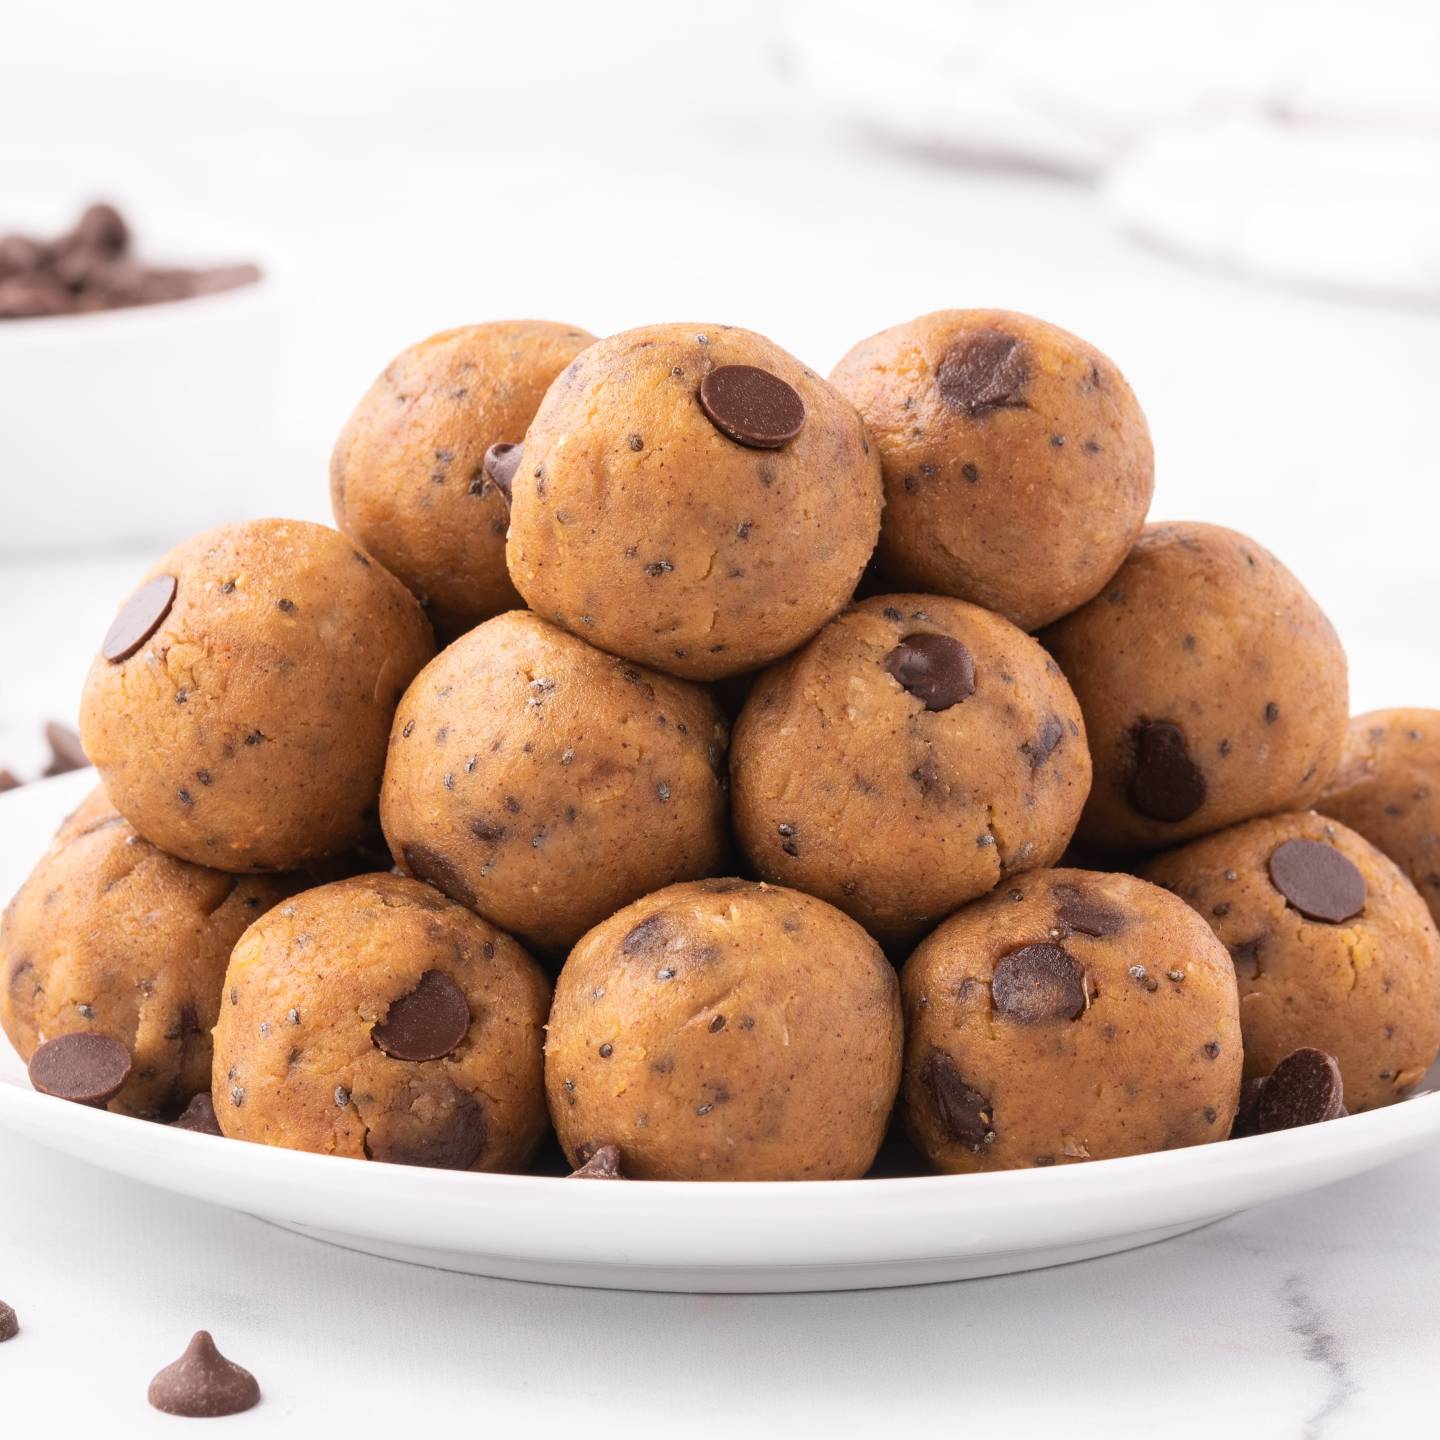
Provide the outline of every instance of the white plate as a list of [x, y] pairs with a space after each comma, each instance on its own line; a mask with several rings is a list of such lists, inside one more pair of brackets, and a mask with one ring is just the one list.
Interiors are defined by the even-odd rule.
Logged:
[[[393, 1258], [495, 1277], [618, 1288], [725, 1292], [839, 1289], [933, 1282], [1019, 1271], [1110, 1253], [1168, 1238], [1245, 1208], [1342, 1180], [1429, 1144], [1440, 1134], [1440, 1095], [1427, 1094], [1390, 1108], [1307, 1129], [1127, 1159], [988, 1175], [783, 1184], [615, 1183], [433, 1171], [307, 1154], [203, 1136], [70, 1104], [30, 1091], [19, 1057], [0, 1039], [0, 1125], [109, 1170], [170, 1190], [256, 1215], [308, 1235]], [[86, 774], [35, 785], [0, 798], [0, 895], [17, 889], [60, 820], [93, 783]]]

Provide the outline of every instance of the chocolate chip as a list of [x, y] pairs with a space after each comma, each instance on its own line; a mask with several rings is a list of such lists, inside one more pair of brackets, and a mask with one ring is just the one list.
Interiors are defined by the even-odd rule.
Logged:
[[977, 416], [997, 408], [1025, 406], [1024, 394], [1029, 376], [1025, 350], [1018, 338], [999, 331], [985, 331], [958, 342], [942, 359], [936, 371], [936, 380], [941, 400], [952, 411]]
[[969, 1087], [964, 1081], [952, 1058], [944, 1052], [936, 1051], [926, 1065], [925, 1076], [942, 1128], [951, 1139], [977, 1153], [995, 1140], [993, 1107], [988, 1099]]
[[112, 623], [102, 642], [101, 653], [110, 663], [120, 663], [134, 655], [150, 638], [164, 621], [172, 607], [179, 584], [173, 575], [159, 575], [146, 582], [132, 594]]
[[711, 371], [702, 380], [699, 391], [700, 405], [711, 422], [730, 439], [751, 448], [777, 449], [794, 439], [801, 431], [806, 418], [804, 404], [799, 395], [790, 385], [768, 371], [750, 365], [725, 365]]
[[482, 461], [482, 471], [509, 504], [512, 498], [513, 479], [523, 461], [524, 448], [522, 443], [497, 442], [488, 447]]
[[18, 1316], [12, 1306], [4, 1302], [0, 1302], [0, 1343], [13, 1339], [19, 1332]]
[[113, 1037], [93, 1032], [81, 1032], [58, 1036], [41, 1044], [33, 1053], [28, 1066], [29, 1077], [35, 1089], [49, 1095], [96, 1107], [103, 1106], [119, 1092], [129, 1075], [132, 1061], [129, 1049]]
[[403, 1165], [460, 1170], [469, 1170], [485, 1151], [488, 1139], [488, 1128], [482, 1106], [472, 1095], [453, 1089], [453, 1102], [438, 1123], [418, 1128], [414, 1124], [388, 1131], [372, 1126], [366, 1141], [366, 1153], [371, 1160]]
[[456, 865], [430, 847], [420, 844], [407, 844], [401, 846], [401, 856], [405, 866], [413, 877], [431, 884], [447, 896], [473, 907], [475, 900], [473, 891]]
[[637, 923], [625, 936], [621, 944], [622, 954], [631, 955], [645, 953], [660, 948], [664, 940], [667, 924], [664, 915], [652, 915]]
[[1168, 721], [1146, 722], [1136, 724], [1132, 732], [1135, 756], [1135, 769], [1130, 781], [1129, 798], [1133, 808], [1148, 818], [1167, 823], [1179, 823], [1200, 809], [1206, 799], [1207, 785], [1204, 774], [1189, 755], [1184, 733], [1178, 725]]
[[181, 1358], [163, 1369], [151, 1380], [147, 1398], [152, 1407], [168, 1414], [192, 1418], [211, 1418], [236, 1414], [249, 1410], [260, 1402], [260, 1391], [254, 1375], [221, 1355], [208, 1331], [197, 1331]]
[[1027, 1024], [1060, 1019], [1073, 1020], [1085, 1011], [1088, 999], [1083, 968], [1070, 954], [1058, 945], [1037, 942], [1000, 957], [992, 976], [991, 993], [995, 1009], [1008, 1019]]
[[78, 735], [72, 728], [57, 721], [47, 721], [44, 727], [45, 738], [51, 752], [51, 758], [43, 773], [47, 776], [55, 776], [90, 767], [90, 762], [83, 749]]
[[1368, 895], [1365, 879], [1354, 863], [1328, 843], [1303, 839], [1291, 839], [1279, 845], [1269, 858], [1268, 869], [1272, 883], [1291, 906], [1309, 919], [1337, 924], [1358, 915], [1364, 907]]
[[171, 1123], [172, 1127], [193, 1132], [218, 1136], [222, 1135], [210, 1092], [200, 1092], [193, 1097], [182, 1114]]
[[973, 657], [964, 645], [949, 635], [920, 632], [906, 637], [886, 655], [882, 666], [906, 691], [920, 700], [929, 712], [943, 711], [966, 699], [976, 691], [976, 681]]
[[1307, 1047], [1296, 1050], [1282, 1060], [1264, 1081], [1254, 1108], [1255, 1133], [1265, 1133], [1333, 1120], [1345, 1114], [1341, 1072], [1335, 1059], [1321, 1050]]
[[413, 989], [391, 1003], [385, 1020], [372, 1028], [372, 1039], [376, 1047], [392, 1058], [409, 1061], [438, 1060], [452, 1053], [465, 1037], [471, 1022], [470, 1010], [464, 993], [452, 978], [441, 971], [432, 969], [424, 973]]
[[0, 793], [20, 787], [24, 783], [7, 768], [0, 768]]
[[1035, 740], [1022, 743], [1019, 748], [1026, 757], [1032, 770], [1038, 769], [1060, 745], [1064, 736], [1064, 729], [1058, 717], [1051, 715], [1044, 723]]
[[617, 1146], [610, 1144], [596, 1146], [588, 1157], [568, 1178], [611, 1180], [624, 1180], [624, 1176], [621, 1167], [621, 1152]]
[[1057, 903], [1057, 919], [1072, 930], [1094, 938], [1103, 938], [1119, 933], [1124, 927], [1124, 917], [1093, 894], [1073, 885], [1063, 884], [1054, 886], [1052, 893]]

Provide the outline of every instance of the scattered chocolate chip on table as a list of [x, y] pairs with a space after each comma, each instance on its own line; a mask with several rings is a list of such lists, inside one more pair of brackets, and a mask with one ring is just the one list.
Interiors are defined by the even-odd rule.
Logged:
[[13, 1307], [7, 1303], [0, 1301], [0, 1343], [11, 1340], [18, 1334], [20, 1329], [17, 1314]]
[[214, 1418], [242, 1413], [256, 1406], [261, 1400], [260, 1386], [252, 1374], [220, 1353], [208, 1331], [201, 1330], [196, 1333], [180, 1358], [157, 1373], [148, 1386], [148, 1399], [151, 1406], [167, 1414], [192, 1418]]

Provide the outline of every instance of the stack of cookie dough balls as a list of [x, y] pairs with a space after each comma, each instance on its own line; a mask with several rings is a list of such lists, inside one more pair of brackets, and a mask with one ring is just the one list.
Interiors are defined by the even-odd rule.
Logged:
[[595, 337], [575, 327], [540, 321], [510, 321], [473, 325], [445, 331], [403, 351], [387, 367], [362, 400], [337, 441], [331, 464], [331, 498], [337, 526], [420, 597], [440, 636], [449, 640], [484, 620], [521, 604], [504, 564], [509, 498], [495, 482], [495, 460], [520, 443], [549, 385]]
[[250, 924], [305, 883], [297, 876], [235, 876], [175, 859], [141, 837], [97, 790], [61, 828], [49, 849], [5, 911], [0, 927], [0, 1023], [22, 1059], [29, 1061], [40, 1045], [66, 1035], [97, 1034], [117, 1040], [130, 1053], [130, 1073], [108, 1107], [118, 1112], [156, 1119], [173, 1119], [195, 1095], [210, 1091], [212, 1031], [218, 1016], [223, 981], [232, 946]]
[[81, 738], [112, 802], [141, 835], [174, 857], [236, 873], [286, 870], [345, 851], [373, 829], [390, 726], [397, 701], [434, 651], [431, 629], [414, 597], [396, 579], [335, 530], [300, 522], [262, 519], [197, 534], [164, 557], [120, 610], [90, 671], [81, 705]]
[[215, 1034], [215, 1111], [225, 1136], [327, 1154], [459, 1170], [514, 1170], [526, 1164], [545, 1130], [540, 1048], [550, 988], [530, 955], [504, 933], [422, 883], [395, 875], [369, 875], [335, 883], [299, 895], [252, 926], [234, 948]]
[[1440, 1051], [1440, 940], [1424, 901], [1393, 861], [1347, 827], [1312, 812], [1256, 819], [1168, 852], [1143, 872], [1195, 908], [1229, 952], [1239, 989], [1247, 1079], [1269, 1075], [1285, 1056], [1304, 1046], [1332, 1055], [1340, 1067], [1345, 1105], [1353, 1113], [1389, 1103], [1413, 1091]]
[[513, 582], [532, 610], [605, 650], [690, 680], [713, 680], [754, 670], [796, 649], [847, 603], [875, 546], [882, 502], [879, 458], [855, 409], [825, 381], [769, 340], [729, 326], [670, 324], [627, 331], [584, 350], [551, 387], [525, 437], [523, 459], [514, 471], [507, 561]]
[[869, 1169], [885, 1132], [900, 1076], [902, 1024], [896, 975], [876, 944], [858, 925], [819, 900], [795, 891], [728, 878], [670, 886], [623, 909], [587, 934], [572, 952], [560, 977], [550, 1019], [545, 1069], [551, 1113], [564, 1153], [579, 1167], [600, 1145], [618, 1145], [626, 1175], [644, 1179], [782, 1180], [859, 1178]]
[[903, 985], [907, 1030], [903, 1107], [909, 1133], [937, 1170], [955, 1173], [1049, 1165], [1177, 1148], [1226, 1138], [1237, 1108], [1242, 1060], [1236, 986], [1229, 956], [1201, 918], [1164, 890], [1127, 875], [1062, 869], [1037, 871], [951, 916], [924, 941], [904, 966]]
[[882, 461], [886, 503], [876, 563], [891, 588], [955, 596], [992, 610], [1028, 631], [1049, 623], [1093, 598], [1116, 570], [1140, 532], [1153, 492], [1153, 452], [1144, 416], [1122, 374], [1101, 352], [1072, 334], [1026, 315], [994, 310], [946, 310], [894, 327], [857, 344], [834, 369], [830, 381], [860, 410]]
[[759, 676], [737, 723], [732, 758], [735, 830], [749, 863], [767, 880], [796, 886], [835, 904], [888, 944], [908, 945], [955, 908], [993, 889], [1006, 876], [1053, 864], [1066, 848], [1090, 787], [1090, 759], [1079, 707], [1063, 675], [1036, 642], [1003, 618], [971, 604], [943, 597], [908, 594], [867, 598], [834, 621], [802, 651]]

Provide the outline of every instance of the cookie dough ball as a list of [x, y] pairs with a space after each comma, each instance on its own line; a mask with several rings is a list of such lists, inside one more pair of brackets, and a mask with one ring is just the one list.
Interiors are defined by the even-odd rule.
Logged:
[[1268, 551], [1234, 531], [1201, 523], [1151, 525], [1101, 595], [1039, 637], [1066, 673], [1084, 712], [1095, 768], [1094, 785], [1078, 830], [1080, 840], [1108, 851], [1153, 850], [1256, 816], [1309, 805], [1318, 797], [1338, 762], [1349, 708], [1346, 655], [1328, 619], [1292, 574]]
[[418, 881], [386, 873], [352, 878], [303, 893], [250, 928], [234, 949], [215, 1037], [214, 1090], [216, 1114], [225, 1136], [325, 1154], [459, 1170], [512, 1171], [525, 1166], [545, 1130], [541, 1045], [550, 989], [536, 963], [513, 939]]
[[1121, 563], [1141, 530], [1153, 491], [1153, 453], [1145, 417], [1123, 376], [1106, 356], [1072, 334], [1026, 315], [994, 310], [946, 310], [889, 329], [856, 345], [837, 366], [830, 380], [859, 409], [881, 457], [886, 502], [877, 558], [895, 587], [956, 596], [1002, 614], [1027, 631], [1048, 623], [1093, 598]]
[[403, 690], [435, 651], [430, 628], [413, 595], [337, 531], [304, 522], [261, 520], [204, 531], [168, 553], [120, 610], [88, 675], [80, 714], [83, 743], [117, 809], [149, 840], [178, 857], [235, 873], [284, 870], [346, 850], [363, 839], [373, 823], [391, 718]]
[[232, 946], [249, 924], [298, 887], [294, 877], [238, 877], [173, 859], [140, 836], [97, 789], [67, 822], [6, 910], [0, 928], [0, 1022], [21, 1058], [28, 1060], [40, 1044], [65, 1034], [93, 1032], [121, 1041], [133, 1056], [129, 1078], [108, 1108], [119, 1112], [153, 1118], [171, 1118], [197, 1093], [210, 1091], [212, 1029], [218, 1017], [223, 981]]
[[885, 1132], [898, 1085], [903, 1037], [896, 974], [874, 942], [854, 922], [821, 901], [791, 890], [729, 879], [677, 884], [630, 905], [587, 934], [570, 954], [558, 983], [546, 1043], [546, 1087], [554, 1126], [566, 1155], [579, 1166], [601, 1145], [617, 1145], [627, 1178], [680, 1180], [786, 1180], [859, 1178], [869, 1169]]
[[1227, 1138], [1238, 1103], [1242, 1060], [1236, 984], [1228, 956], [1201, 919], [1165, 891], [1128, 875], [1059, 869], [1034, 872], [952, 916], [921, 944], [904, 967], [902, 980], [907, 1032], [902, 1108], [912, 1138], [938, 1171], [959, 1173], [1041, 1166], [1178, 1148]]
[[1055, 863], [1070, 839], [1090, 784], [1090, 759], [1078, 704], [1062, 674], [1037, 643], [1002, 618], [961, 601], [923, 595], [893, 595], [862, 601], [829, 625], [807, 648], [759, 677], [736, 726], [731, 762], [736, 836], [754, 868], [767, 880], [793, 884], [836, 905], [885, 942], [912, 942], [935, 921], [1013, 874]]
[[1394, 709], [1371, 712], [1351, 719], [1339, 767], [1317, 805], [1318, 810], [1357, 831], [1400, 866], [1428, 903], [1433, 918], [1440, 924], [1440, 711], [1423, 709]]
[[1316, 814], [1288, 814], [1248, 822], [1161, 856], [1143, 873], [1193, 906], [1229, 950], [1239, 986], [1247, 1079], [1268, 1075], [1291, 1051], [1310, 1046], [1334, 1055], [1342, 1070], [1345, 1106], [1353, 1113], [1390, 1103], [1413, 1089], [1440, 1051], [1440, 939], [1423, 901], [1398, 867], [1359, 835]]
[[853, 407], [823, 380], [760, 335], [730, 327], [675, 324], [628, 331], [589, 348], [553, 384], [526, 436], [523, 460], [515, 474], [507, 556], [511, 576], [531, 608], [605, 649], [686, 678], [711, 680], [757, 668], [801, 645], [847, 602], [875, 546], [882, 500], [878, 458]]
[[723, 865], [728, 846], [724, 782], [727, 730], [713, 701], [700, 687], [639, 668], [603, 652], [529, 613], [516, 611], [484, 623], [443, 652], [415, 681], [397, 711], [381, 803], [382, 824], [393, 855], [408, 870], [544, 951], [563, 950], [622, 905], [662, 885], [711, 873]]
[[520, 443], [550, 383], [595, 337], [580, 329], [544, 321], [502, 321], [447, 330], [405, 350], [391, 362], [360, 403], [339, 438], [331, 462], [331, 496], [337, 526], [419, 595], [439, 633], [451, 638], [490, 617], [520, 604], [504, 563], [509, 505], [483, 466], [491, 445]]

